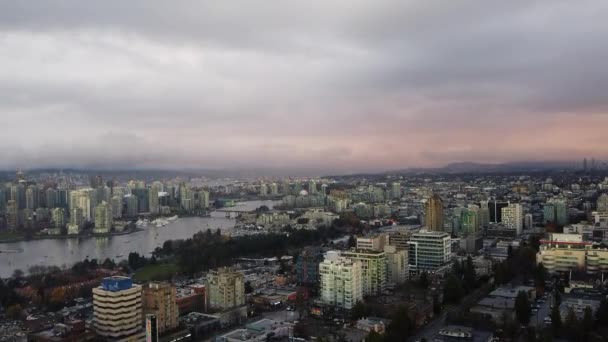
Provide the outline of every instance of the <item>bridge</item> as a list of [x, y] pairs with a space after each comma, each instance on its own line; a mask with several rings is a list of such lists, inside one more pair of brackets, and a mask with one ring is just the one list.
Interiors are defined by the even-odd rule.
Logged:
[[239, 216], [240, 214], [253, 212], [256, 210], [239, 210], [238, 208], [230, 207], [223, 207], [225, 208], [220, 208], [213, 211], [218, 212], [225, 213], [226, 218], [235, 218]]

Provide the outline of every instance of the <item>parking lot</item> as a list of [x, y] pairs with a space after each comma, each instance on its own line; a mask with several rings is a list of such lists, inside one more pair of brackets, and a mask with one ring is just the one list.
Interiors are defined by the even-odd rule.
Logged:
[[533, 312], [531, 317], [530, 324], [536, 327], [542, 327], [546, 325], [544, 321], [546, 317], [550, 316], [551, 312], [551, 308], [550, 308], [552, 300], [552, 294], [545, 294], [542, 298], [534, 302], [533, 305], [537, 305], [539, 307], [537, 313]]

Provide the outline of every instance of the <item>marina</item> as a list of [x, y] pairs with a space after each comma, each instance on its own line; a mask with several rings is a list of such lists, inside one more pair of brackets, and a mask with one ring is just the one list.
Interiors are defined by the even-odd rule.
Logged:
[[[168, 223], [158, 226], [149, 221], [147, 225], [138, 226], [138, 230], [130, 234], [98, 237], [88, 237], [64, 239], [54, 239], [34, 240], [0, 244], [0, 277], [5, 278], [10, 276], [16, 268], [26, 272], [31, 267], [36, 265], [49, 266], [70, 267], [75, 263], [86, 258], [97, 259], [101, 262], [107, 258], [113, 259], [117, 262], [127, 258], [130, 252], [134, 252], [149, 256], [157, 247], [161, 247], [166, 240], [185, 239], [192, 237], [195, 233], [209, 229], [213, 230], [220, 229], [223, 234], [229, 234], [234, 236], [243, 235], [243, 233], [235, 230], [236, 218], [226, 218], [224, 212], [211, 212], [210, 217], [170, 217], [162, 220]], [[253, 210], [262, 205], [273, 207], [276, 201], [249, 201], [240, 203], [245, 210]]]

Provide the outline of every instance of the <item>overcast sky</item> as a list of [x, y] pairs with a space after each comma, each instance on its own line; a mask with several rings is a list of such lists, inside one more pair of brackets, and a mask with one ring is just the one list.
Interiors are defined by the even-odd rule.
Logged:
[[149, 1], [48, 1], [0, 1], [0, 168], [89, 167], [315, 168], [336, 171], [355, 171], [443, 165], [455, 161], [496, 162], [530, 160], [573, 160], [585, 157], [608, 158], [608, 1], [515, 0], [321, 1]]

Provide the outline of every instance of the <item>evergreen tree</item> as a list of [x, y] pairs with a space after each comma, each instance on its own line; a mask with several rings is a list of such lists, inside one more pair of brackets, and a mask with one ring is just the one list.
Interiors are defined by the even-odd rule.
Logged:
[[596, 320], [598, 325], [600, 326], [604, 326], [608, 324], [608, 301], [604, 298], [603, 298], [598, 309], [596, 313]]
[[384, 337], [380, 334], [374, 330], [372, 330], [365, 339], [365, 342], [382, 342], [384, 341]]
[[589, 340], [589, 336], [594, 324], [593, 320], [592, 309], [588, 306], [587, 306], [584, 311], [584, 315], [582, 323], [583, 335], [583, 340], [585, 341]]
[[407, 340], [409, 336], [410, 337], [414, 330], [414, 325], [409, 318], [408, 311], [407, 307], [403, 306], [398, 309], [398, 310], [387, 327], [385, 337], [385, 341], [390, 342], [399, 342]]
[[452, 274], [448, 278], [446, 282], [445, 289], [444, 300], [446, 303], [457, 304], [459, 303], [464, 294], [464, 290], [463, 290], [461, 282], [457, 277]]
[[526, 326], [530, 323], [531, 313], [530, 303], [528, 297], [526, 293], [521, 290], [516, 297], [515, 306], [515, 311], [517, 319], [521, 324]]
[[425, 271], [423, 271], [420, 276], [419, 282], [419, 286], [424, 289], [428, 288], [429, 284], [428, 273]]
[[580, 333], [579, 322], [577, 317], [573, 309], [574, 308], [570, 308], [567, 315], [563, 326], [566, 337], [570, 340], [576, 340]]
[[465, 288], [469, 291], [471, 291], [477, 287], [477, 277], [475, 269], [472, 258], [471, 256], [468, 256], [464, 267], [464, 284]]
[[552, 323], [552, 329], [554, 336], [556, 336], [560, 333], [562, 325], [560, 310], [558, 305], [554, 305], [553, 307], [550, 315]]

